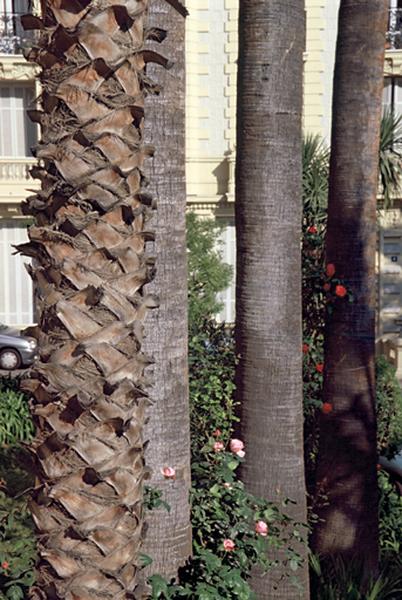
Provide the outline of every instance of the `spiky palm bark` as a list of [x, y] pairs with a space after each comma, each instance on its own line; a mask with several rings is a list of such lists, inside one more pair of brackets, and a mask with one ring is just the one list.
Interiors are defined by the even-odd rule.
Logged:
[[39, 430], [32, 448], [37, 461], [38, 483], [30, 506], [39, 532], [39, 578], [34, 597], [68, 600], [112, 599], [117, 600], [141, 597], [137, 585], [139, 550], [143, 529], [142, 491], [147, 472], [144, 463], [142, 433], [146, 403], [144, 369], [149, 361], [141, 351], [143, 320], [148, 308], [155, 305], [154, 298], [143, 295], [143, 286], [152, 276], [153, 262], [145, 257], [145, 242], [153, 237], [148, 228], [150, 196], [146, 192], [142, 168], [145, 157], [153, 151], [143, 143], [143, 92], [152, 86], [143, 71], [148, 61], [168, 62], [144, 47], [145, 38], [159, 36], [159, 31], [144, 29], [148, 0], [73, 0], [68, 2], [49, 0], [42, 2], [42, 18], [25, 17], [24, 26], [41, 30], [39, 45], [27, 57], [41, 66], [42, 109], [30, 115], [41, 124], [42, 136], [36, 151], [41, 164], [33, 171], [41, 181], [41, 192], [27, 199], [23, 212], [36, 218], [29, 232], [30, 242], [19, 249], [36, 260], [33, 276], [40, 303], [39, 341], [40, 357], [24, 387], [33, 394], [33, 412]]

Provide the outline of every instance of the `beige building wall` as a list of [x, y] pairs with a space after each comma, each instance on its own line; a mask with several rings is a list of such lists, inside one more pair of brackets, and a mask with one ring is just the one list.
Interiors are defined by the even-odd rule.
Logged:
[[[236, 137], [236, 88], [238, 41], [238, 0], [188, 0], [187, 39], [186, 46], [187, 68], [187, 137], [186, 141], [188, 201], [190, 206], [204, 214], [229, 215], [233, 213], [234, 187], [233, 183]], [[321, 134], [329, 140], [331, 117], [332, 85], [339, 0], [306, 0], [306, 43], [304, 99], [304, 131]]]
[[237, 0], [188, 0], [187, 5], [190, 14], [187, 19], [186, 40], [187, 81], [186, 98], [187, 121], [186, 149], [187, 163], [186, 169], [188, 201], [192, 208], [206, 214], [229, 214], [231, 211], [228, 205], [233, 202], [233, 171], [235, 142], [237, 31]]
[[[186, 0], [188, 8], [186, 50], [187, 69], [186, 96], [186, 165], [188, 206], [199, 213], [216, 217], [226, 226], [223, 236], [225, 261], [235, 264], [234, 213], [234, 169], [236, 145], [236, 102], [238, 6], [240, 0]], [[333, 76], [338, 11], [340, 0], [306, 0], [306, 41], [304, 87], [304, 131], [321, 134], [329, 142], [330, 135]], [[20, 240], [23, 221], [19, 205], [31, 189], [37, 187], [37, 182], [30, 179], [29, 168], [36, 161], [26, 156], [5, 156], [0, 156], [0, 243], [3, 249], [8, 245], [11, 255], [11, 244]], [[33, 84], [35, 71], [33, 67], [25, 61], [21, 54], [2, 53], [0, 44], [0, 85]], [[384, 240], [385, 230], [392, 232], [402, 230], [402, 211], [398, 210], [381, 221], [380, 248], [391, 248]], [[390, 48], [386, 55], [385, 74], [389, 77], [402, 76], [402, 50]], [[233, 319], [234, 285], [223, 296], [226, 307], [222, 317], [229, 321]], [[0, 289], [9, 286], [10, 265], [4, 261], [0, 265]], [[387, 299], [388, 288], [380, 291], [380, 309], [395, 305], [395, 298]], [[393, 318], [389, 309], [386, 329], [391, 331]], [[388, 260], [380, 252], [379, 267]], [[12, 304], [10, 291], [8, 305]], [[402, 307], [402, 282], [400, 295]]]
[[335, 57], [335, 48], [337, 32], [337, 22], [340, 0], [306, 0], [306, 46], [304, 84], [304, 117], [303, 122], [305, 132], [322, 135], [329, 143], [330, 138], [333, 79], [333, 73]]
[[[15, 246], [27, 241], [27, 221], [21, 213], [21, 203], [31, 190], [38, 187], [38, 183], [30, 177], [29, 170], [36, 162], [28, 148], [35, 142], [36, 126], [28, 123], [24, 110], [35, 107], [35, 98], [38, 94], [38, 87], [35, 81], [35, 68], [25, 60], [22, 54], [22, 48], [25, 42], [24, 33], [19, 23], [19, 15], [12, 12], [14, 6], [11, 2], [4, 5], [0, 17], [0, 244], [0, 321], [17, 327], [32, 323], [34, 317], [33, 310], [33, 293], [32, 284], [25, 267], [28, 259], [15, 253]], [[25, 8], [20, 4], [21, 12]]]

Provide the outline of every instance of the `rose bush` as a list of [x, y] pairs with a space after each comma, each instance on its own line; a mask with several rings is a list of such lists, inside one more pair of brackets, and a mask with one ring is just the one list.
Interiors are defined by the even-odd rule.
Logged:
[[[216, 311], [218, 306], [212, 302], [208, 282], [213, 281], [215, 293], [226, 287], [225, 275], [228, 271], [224, 269], [222, 278], [218, 272], [221, 259], [210, 262], [204, 255], [201, 269], [197, 265], [197, 257], [192, 255], [203, 245], [193, 238], [208, 231], [208, 224], [204, 222], [201, 232], [196, 217], [192, 216], [188, 247], [192, 274], [189, 280], [189, 295], [192, 308], [190, 312], [189, 365], [191, 442], [192, 463], [191, 516], [193, 532], [193, 557], [179, 572], [178, 581], [168, 582], [158, 575], [151, 576], [152, 599], [190, 598], [208, 600], [252, 600], [254, 596], [248, 584], [249, 573], [255, 564], [266, 570], [274, 565], [268, 559], [267, 549], [281, 547], [289, 576], [296, 579], [300, 558], [294, 549], [303, 537], [304, 529], [285, 515], [286, 506], [277, 506], [248, 493], [235, 473], [247, 451], [242, 440], [232, 436], [236, 419], [233, 400], [235, 359], [233, 332], [223, 324], [217, 324], [209, 307], [214, 306]], [[206, 264], [213, 264], [214, 276], [210, 278]], [[216, 254], [216, 245], [209, 248]], [[197, 290], [203, 290], [201, 295], [197, 296]], [[217, 281], [222, 287], [217, 289]]]

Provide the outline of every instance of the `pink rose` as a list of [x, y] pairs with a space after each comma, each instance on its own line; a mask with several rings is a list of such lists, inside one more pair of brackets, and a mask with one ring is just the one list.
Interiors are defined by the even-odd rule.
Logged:
[[227, 551], [233, 551], [235, 548], [235, 543], [230, 539], [225, 539], [223, 542], [224, 549]]
[[167, 479], [175, 479], [176, 473], [175, 469], [171, 467], [165, 467], [161, 469], [161, 471], [162, 475]]
[[223, 434], [222, 433], [220, 429], [216, 429], [212, 434], [213, 437], [219, 437]]
[[216, 452], [221, 452], [224, 448], [224, 444], [221, 442], [218, 441], [213, 444], [213, 450]]
[[230, 449], [232, 453], [239, 455], [238, 453], [243, 451], [244, 449], [244, 444], [241, 440], [237, 439], [232, 439], [230, 442]]
[[255, 532], [260, 535], [265, 537], [268, 533], [268, 527], [267, 523], [261, 520], [258, 520], [255, 526]]
[[245, 451], [241, 450], [240, 450], [235, 453], [239, 458], [244, 458], [245, 456]]

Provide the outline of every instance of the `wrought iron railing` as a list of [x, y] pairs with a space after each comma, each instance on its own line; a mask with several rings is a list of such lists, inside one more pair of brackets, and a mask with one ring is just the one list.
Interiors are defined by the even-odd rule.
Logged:
[[21, 54], [23, 49], [32, 45], [33, 33], [31, 32], [25, 32], [21, 24], [21, 17], [23, 13], [16, 13], [0, 12], [0, 54]]
[[389, 16], [387, 38], [387, 47], [392, 50], [402, 49], [402, 8], [390, 8], [389, 12]]

